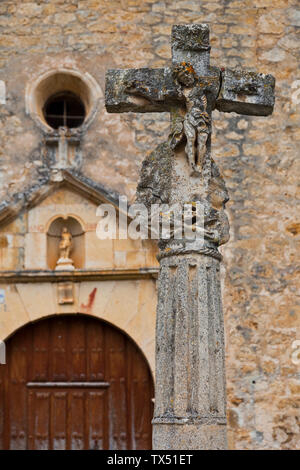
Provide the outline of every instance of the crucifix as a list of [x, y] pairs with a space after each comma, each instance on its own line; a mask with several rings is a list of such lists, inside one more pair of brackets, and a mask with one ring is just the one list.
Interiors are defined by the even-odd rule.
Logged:
[[228, 195], [224, 181], [211, 155], [211, 143], [212, 113], [213, 109], [247, 115], [268, 116], [273, 112], [275, 80], [273, 76], [249, 71], [225, 69], [210, 66], [209, 27], [205, 24], [187, 25], [174, 25], [172, 31], [172, 63], [170, 67], [155, 69], [143, 68], [139, 69], [109, 70], [106, 77], [106, 108], [108, 112], [170, 112], [171, 118], [170, 134], [167, 142], [160, 145], [144, 159], [137, 191], [137, 202], [143, 202], [148, 208], [155, 203], [177, 204], [182, 205], [188, 202], [200, 204], [203, 210], [203, 236], [201, 240], [172, 237], [159, 240], [159, 252], [160, 270], [158, 284], [158, 297], [156, 335], [156, 365], [155, 406], [153, 422], [153, 449], [227, 449], [226, 420], [226, 402], [224, 348], [224, 332], [219, 273], [221, 256], [217, 248], [229, 240], [229, 225], [225, 210]]

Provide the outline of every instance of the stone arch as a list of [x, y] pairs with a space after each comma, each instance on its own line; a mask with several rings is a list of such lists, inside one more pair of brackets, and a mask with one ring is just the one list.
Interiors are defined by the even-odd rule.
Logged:
[[47, 233], [51, 225], [55, 219], [60, 218], [66, 219], [69, 217], [75, 219], [81, 226], [84, 231], [85, 229], [85, 223], [84, 221], [79, 215], [72, 212], [65, 213], [59, 212], [56, 213], [56, 214], [47, 221], [45, 225], [45, 229], [46, 233]]
[[73, 305], [57, 305], [57, 284], [48, 282], [42, 283], [25, 283], [5, 285], [5, 311], [1, 314], [0, 325], [0, 340], [6, 340], [16, 331], [27, 324], [51, 316], [66, 314], [86, 314], [110, 323], [130, 337], [138, 346], [148, 361], [152, 373], [154, 376], [155, 364], [155, 304], [152, 299], [156, 297], [155, 280], [143, 279], [134, 280], [82, 282], [75, 283], [74, 294], [75, 300]]

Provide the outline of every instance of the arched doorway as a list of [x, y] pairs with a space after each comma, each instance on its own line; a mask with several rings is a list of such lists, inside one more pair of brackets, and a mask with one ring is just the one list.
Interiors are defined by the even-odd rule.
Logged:
[[27, 325], [13, 335], [6, 343], [6, 365], [0, 365], [0, 449], [151, 449], [151, 430], [153, 383], [149, 367], [144, 357], [133, 341], [119, 330], [109, 324], [85, 315], [65, 315], [49, 318]]

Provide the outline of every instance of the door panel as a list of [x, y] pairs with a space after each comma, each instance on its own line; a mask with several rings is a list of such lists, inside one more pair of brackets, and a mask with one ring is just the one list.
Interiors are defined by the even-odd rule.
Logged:
[[0, 448], [7, 449], [151, 449], [151, 430], [153, 383], [149, 368], [143, 356], [134, 343], [125, 335], [114, 327], [93, 318], [81, 315], [70, 315], [46, 319], [26, 326], [7, 341], [7, 365], [0, 365]]

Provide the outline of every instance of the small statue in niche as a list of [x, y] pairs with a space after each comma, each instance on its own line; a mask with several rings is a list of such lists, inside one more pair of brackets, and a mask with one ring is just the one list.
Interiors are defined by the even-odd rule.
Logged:
[[72, 236], [70, 232], [68, 231], [67, 227], [64, 227], [61, 234], [61, 239], [59, 245], [60, 254], [60, 258], [69, 259], [69, 257], [72, 247]]
[[73, 264], [73, 260], [70, 257], [70, 253], [72, 249], [73, 244], [72, 243], [72, 234], [68, 231], [67, 227], [64, 227], [61, 234], [61, 238], [59, 244], [59, 258], [57, 262], [56, 270], [73, 270], [74, 268]]

